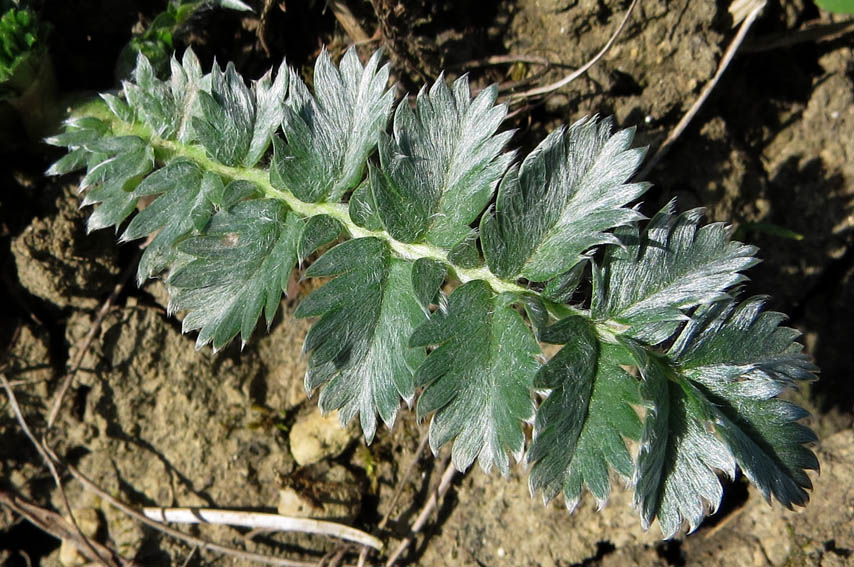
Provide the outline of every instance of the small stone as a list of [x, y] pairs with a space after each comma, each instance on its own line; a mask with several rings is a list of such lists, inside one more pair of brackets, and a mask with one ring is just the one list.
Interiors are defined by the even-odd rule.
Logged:
[[[74, 517], [81, 532], [85, 537], [94, 538], [98, 531], [100, 526], [100, 519], [97, 511], [93, 508], [85, 508], [74, 511]], [[66, 567], [81, 567], [86, 563], [86, 559], [78, 550], [75, 544], [70, 540], [63, 539], [60, 548], [59, 559], [61, 564]], [[70, 522], [70, 518], [65, 519]]]
[[313, 408], [311, 412], [297, 420], [290, 431], [289, 438], [291, 452], [295, 460], [301, 467], [318, 462], [327, 458], [333, 458], [341, 454], [353, 439], [350, 431], [341, 427], [338, 421], [337, 411], [323, 416], [317, 408]]

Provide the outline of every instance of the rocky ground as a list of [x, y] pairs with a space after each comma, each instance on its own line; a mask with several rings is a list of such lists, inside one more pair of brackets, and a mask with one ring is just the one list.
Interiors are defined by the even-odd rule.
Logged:
[[[801, 0], [770, 2], [726, 74], [691, 126], [647, 178], [656, 183], [643, 208], [648, 214], [675, 196], [681, 209], [703, 205], [711, 219], [733, 223], [740, 239], [761, 246], [763, 263], [752, 271], [748, 292], [772, 294], [772, 307], [789, 314], [822, 371], [821, 381], [797, 395], [822, 441], [817, 448], [822, 467], [809, 507], [791, 512], [769, 504], [740, 478], [728, 485], [723, 508], [692, 535], [662, 543], [656, 528], [644, 534], [626, 492], [618, 489], [602, 512], [586, 500], [571, 517], [558, 502], [546, 507], [529, 497], [525, 472], [519, 468], [507, 480], [475, 470], [457, 477], [439, 510], [403, 561], [420, 565], [560, 566], [689, 565], [854, 566], [854, 383], [850, 378], [854, 261], [854, 61], [851, 34], [780, 45], [779, 38], [799, 38], [795, 31], [845, 21]], [[167, 316], [162, 284], [151, 281], [138, 290], [132, 281], [122, 288], [84, 353], [52, 435], [55, 451], [113, 496], [136, 506], [200, 506], [273, 509], [328, 518], [373, 531], [387, 512], [391, 519], [380, 534], [393, 549], [442, 475], [443, 456], [421, 455], [409, 480], [401, 483], [424, 428], [406, 411], [392, 431], [381, 430], [372, 446], [319, 413], [303, 393], [301, 344], [309, 323], [291, 318], [292, 304], [242, 351], [235, 346], [217, 354], [195, 350], [175, 318]], [[494, 82], [519, 90], [555, 81], [596, 54], [622, 18], [629, 2], [610, 0], [507, 0], [485, 3], [375, 0], [374, 5], [353, 1], [351, 23], [317, 3], [257, 2], [255, 16], [210, 12], [183, 38], [207, 60], [233, 60], [251, 77], [286, 55], [295, 66], [309, 63], [323, 43], [336, 51], [353, 39], [353, 20], [369, 37], [377, 27], [399, 83], [410, 92], [445, 68], [452, 76], [469, 69], [476, 86]], [[40, 174], [56, 156], [39, 144], [2, 148], [0, 213], [3, 302], [0, 320], [1, 365], [33, 430], [41, 431], [62, 375], [71, 367], [105, 300], [134, 265], [134, 245], [119, 246], [107, 231], [87, 235], [73, 176], [50, 182]], [[637, 141], [655, 150], [712, 77], [734, 31], [726, 2], [643, 0], [615, 47], [583, 77], [545, 99], [526, 101], [506, 127], [519, 129], [513, 143], [529, 148], [551, 129], [590, 113], [613, 114], [618, 125], [638, 125]], [[72, 10], [64, 3], [44, 2], [45, 15], [55, 27], [53, 51], [61, 95], [111, 87], [115, 55], [133, 27], [160, 9], [158, 2], [90, 0]], [[67, 498], [94, 539], [143, 565], [250, 565], [246, 561], [200, 551], [132, 521], [79, 483], [66, 477]], [[17, 423], [4, 396], [0, 416], [0, 487], [11, 487], [45, 507], [63, 511], [62, 496]], [[0, 507], [0, 564], [50, 566], [83, 564], [80, 555]], [[223, 544], [315, 562], [338, 549], [322, 537], [249, 535], [230, 528], [187, 529]], [[487, 66], [491, 55], [535, 55], [568, 67], [522, 62]], [[392, 496], [400, 483], [404, 490], [395, 505]]]

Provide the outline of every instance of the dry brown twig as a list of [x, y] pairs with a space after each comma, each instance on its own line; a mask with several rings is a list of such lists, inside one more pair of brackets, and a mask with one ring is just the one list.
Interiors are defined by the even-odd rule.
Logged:
[[638, 0], [633, 0], [619, 25], [603, 48], [591, 59], [579, 68], [560, 80], [551, 84], [510, 95], [511, 100], [515, 101], [526, 98], [545, 95], [550, 93], [567, 85], [583, 74], [599, 61], [603, 57], [608, 53], [626, 26], [634, 9], [638, 3]]
[[14, 414], [20, 426], [47, 466], [61, 495], [66, 512], [76, 533], [70, 539], [81, 552], [92, 560], [97, 562], [107, 567], [117, 567], [130, 564], [117, 554], [111, 551], [105, 554], [100, 553], [91, 540], [81, 530], [71, 508], [64, 486], [49, 452], [34, 436], [28, 425], [12, 388], [5, 376], [0, 372], [0, 381], [5, 391]]
[[[71, 541], [83, 556], [89, 561], [102, 562], [102, 557], [108, 557], [115, 554], [112, 550], [94, 541], [82, 539], [75, 526], [56, 512], [44, 508], [10, 490], [0, 489], [0, 503], [26, 519], [35, 526], [58, 539]], [[124, 561], [122, 565], [131, 565], [131, 563]], [[91, 551], [90, 547], [96, 551]]]
[[414, 538], [424, 527], [433, 511], [437, 509], [439, 504], [442, 500], [449, 489], [456, 474], [456, 469], [452, 461], [445, 468], [438, 486], [431, 494], [412, 526], [410, 532], [387, 559], [385, 566], [392, 567], [400, 556], [403, 554], [412, 542]]

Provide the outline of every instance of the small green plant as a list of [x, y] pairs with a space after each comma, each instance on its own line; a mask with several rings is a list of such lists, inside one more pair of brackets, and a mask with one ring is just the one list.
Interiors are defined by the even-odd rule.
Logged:
[[[47, 35], [46, 26], [40, 23], [36, 13], [27, 7], [9, 7], [0, 17], [0, 146], [15, 146], [27, 139], [36, 140], [53, 130], [59, 118], [59, 105], [55, 97], [55, 78], [45, 39]], [[19, 135], [22, 126], [29, 136]]]
[[133, 70], [138, 54], [144, 54], [160, 76], [168, 73], [170, 58], [175, 49], [175, 38], [195, 13], [206, 7], [220, 7], [240, 11], [251, 11], [250, 7], [240, 0], [169, 0], [166, 9], [155, 16], [147, 27], [140, 33], [135, 35], [120, 53], [117, 64], [116, 75], [120, 78], [126, 78]]
[[39, 26], [35, 13], [28, 9], [9, 8], [0, 18], [0, 85], [4, 85], [15, 79], [14, 84], [26, 85], [34, 79], [32, 59], [38, 56], [41, 49]]
[[849, 14], [854, 14], [854, 0], [816, 0], [816, 5], [823, 9], [831, 12]]
[[[110, 94], [73, 112], [65, 132], [47, 140], [70, 151], [47, 171], [54, 176], [86, 168], [80, 187], [85, 205], [96, 205], [87, 228], [122, 227], [121, 241], [152, 237], [138, 266], [138, 280], [162, 276], [171, 292], [170, 311], [184, 311], [183, 331], [198, 331], [196, 347], [222, 348], [238, 335], [248, 342], [262, 314], [270, 324], [292, 271], [322, 246], [340, 241], [307, 267], [304, 276], [330, 278], [297, 306], [296, 316], [316, 319], [303, 345], [309, 356], [305, 388], [318, 391], [322, 411], [338, 411], [342, 424], [358, 417], [367, 442], [373, 439], [380, 421], [391, 427], [402, 400], [430, 422], [429, 435], [433, 452], [450, 443], [453, 464], [464, 471], [476, 460], [486, 472], [495, 467], [506, 475], [512, 459], [530, 464], [530, 489], [548, 501], [561, 493], [571, 511], [586, 488], [601, 505], [609, 498], [611, 470], [630, 482], [644, 528], [657, 518], [665, 538], [673, 536], [685, 522], [692, 531], [722, 499], [721, 473], [733, 478], [738, 467], [764, 494], [788, 507], [806, 504], [811, 483], [806, 471], [818, 468], [804, 411], [778, 396], [814, 375], [815, 369], [779, 313], [763, 310], [763, 297], [738, 298], [744, 270], [757, 263], [755, 247], [732, 241], [723, 223], [702, 224], [700, 210], [677, 213], [672, 202], [647, 220], [634, 205], [649, 185], [631, 180], [645, 153], [631, 146], [633, 129], [613, 131], [611, 121], [589, 117], [550, 133], [524, 160], [504, 150], [513, 133], [498, 131], [507, 113], [493, 86], [472, 97], [465, 76], [449, 84], [442, 76], [410, 102], [396, 104], [378, 53], [363, 66], [353, 49], [335, 66], [325, 51], [316, 62], [313, 93], [287, 65], [247, 86], [231, 64], [205, 74], [189, 49], [164, 82], [142, 56], [121, 97]], [[557, 353], [546, 361], [540, 343], [559, 345]], [[526, 445], [525, 423], [533, 423], [533, 439]], [[157, 196], [138, 213], [137, 202]]]

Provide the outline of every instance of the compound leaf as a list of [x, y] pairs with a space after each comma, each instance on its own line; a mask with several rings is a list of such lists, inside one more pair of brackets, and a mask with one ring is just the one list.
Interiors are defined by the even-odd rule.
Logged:
[[315, 66], [314, 79], [315, 96], [312, 96], [296, 71], [290, 70], [290, 92], [286, 105], [282, 124], [285, 140], [274, 137], [274, 157], [270, 172], [271, 184], [278, 189], [289, 191], [305, 202], [336, 201], [346, 192], [354, 188], [361, 180], [367, 158], [374, 149], [380, 133], [385, 127], [393, 100], [393, 91], [386, 90], [389, 74], [388, 65], [378, 69], [381, 52], [376, 52], [363, 69], [355, 49], [351, 48], [343, 57], [339, 68], [335, 67], [325, 49], [320, 55]]
[[623, 438], [639, 440], [641, 427], [639, 419], [631, 404], [639, 404], [637, 381], [619, 366], [627, 356], [622, 348], [599, 342], [588, 321], [580, 317], [569, 317], [544, 330], [540, 340], [565, 345], [535, 376], [534, 388], [552, 390], [539, 408], [534, 426], [534, 437], [527, 456], [528, 463], [533, 463], [529, 479], [531, 493], [542, 490], [544, 501], [548, 502], [562, 490], [567, 508], [572, 512], [579, 502], [583, 488], [587, 486], [601, 509], [610, 495], [610, 468], [614, 469], [627, 480], [633, 475], [633, 464]]
[[816, 368], [795, 341], [798, 331], [779, 326], [784, 317], [781, 313], [762, 311], [764, 298], [752, 297], [739, 304], [731, 301], [721, 302], [698, 309], [669, 352], [683, 375], [705, 391], [715, 408], [715, 429], [730, 448], [743, 472], [760, 490], [767, 499], [774, 497], [788, 508], [806, 504], [811, 481], [804, 470], [818, 470], [818, 463], [812, 451], [803, 445], [817, 440], [813, 432], [797, 421], [807, 415], [805, 411], [776, 397], [799, 382], [814, 380]]
[[268, 324], [272, 321], [291, 272], [297, 261], [297, 246], [304, 222], [288, 211], [280, 201], [267, 199], [240, 201], [228, 209], [219, 210], [212, 218], [203, 235], [190, 237], [178, 244], [178, 250], [195, 258], [174, 271], [167, 281], [172, 295], [170, 310], [189, 310], [183, 321], [183, 331], [199, 330], [196, 346], [200, 348], [211, 341], [215, 350], [221, 348], [239, 333], [244, 343], [249, 339], [263, 310]]
[[467, 77], [458, 78], [450, 88], [441, 75], [428, 92], [425, 87], [417, 96], [414, 110], [407, 104], [399, 104], [395, 112], [393, 136], [381, 135], [379, 146], [380, 168], [370, 168], [370, 186], [380, 216], [387, 230], [395, 239], [405, 242], [417, 242], [425, 239], [438, 246], [449, 248], [464, 238], [470, 231], [469, 224], [476, 219], [491, 198], [499, 179], [513, 158], [513, 153], [501, 153], [513, 132], [495, 134], [506, 114], [506, 105], [496, 105], [497, 90], [494, 86], [483, 90], [472, 101]]
[[553, 132], [526, 157], [520, 167], [514, 167], [501, 181], [494, 210], [485, 214], [481, 222], [481, 237], [487, 262], [492, 272], [502, 278], [512, 280], [522, 277], [539, 282], [566, 272], [582, 259], [583, 252], [598, 244], [619, 244], [614, 235], [605, 231], [641, 219], [640, 213], [623, 206], [638, 198], [648, 187], [648, 183], [626, 183], [642, 161], [645, 149], [629, 148], [635, 130], [627, 129], [611, 134], [612, 121], [608, 119], [597, 121], [595, 117], [580, 120], [567, 129], [563, 128]]
[[620, 231], [623, 247], [610, 247], [606, 252], [601, 269], [594, 268], [594, 292], [591, 312], [594, 318], [614, 320], [630, 327], [626, 335], [651, 344], [657, 344], [669, 338], [687, 317], [683, 311], [700, 304], [710, 303], [726, 297], [726, 290], [746, 279], [740, 272], [757, 263], [756, 247], [729, 240], [727, 227], [719, 222], [700, 226], [701, 210], [696, 209], [674, 216], [672, 202], [652, 218], [642, 233], [636, 225]]
[[438, 311], [411, 335], [410, 346], [437, 345], [417, 371], [415, 377], [416, 385], [426, 387], [417, 402], [417, 413], [420, 418], [434, 411], [429, 432], [430, 444], [434, 452], [453, 439], [452, 461], [458, 470], [465, 470], [477, 458], [483, 470], [488, 472], [494, 464], [505, 476], [509, 470], [508, 451], [519, 461], [523, 451], [525, 437], [520, 423], [534, 418], [534, 406], [531, 395], [533, 377], [539, 365], [535, 357], [541, 352], [537, 343], [520, 315], [512, 306], [515, 297], [510, 294], [495, 295], [485, 281], [475, 280], [459, 286], [450, 296], [447, 311]]
[[410, 405], [414, 397], [413, 371], [425, 357], [424, 348], [410, 348], [407, 344], [409, 334], [427, 317], [419, 305], [412, 284], [413, 264], [392, 258], [387, 244], [376, 238], [360, 238], [339, 244], [311, 265], [306, 272], [307, 277], [336, 277], [301, 302], [296, 311], [296, 317], [319, 317], [305, 338], [304, 351], [311, 352], [304, 385], [309, 393], [323, 385], [318, 403], [322, 411], [338, 410], [341, 422], [346, 425], [357, 413], [366, 439], [369, 443], [375, 435], [378, 415], [389, 428], [393, 424], [402, 398]]

